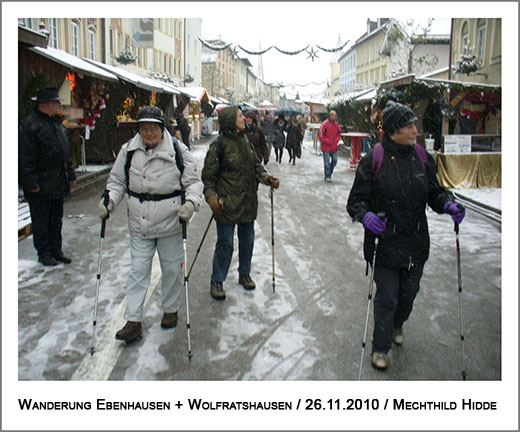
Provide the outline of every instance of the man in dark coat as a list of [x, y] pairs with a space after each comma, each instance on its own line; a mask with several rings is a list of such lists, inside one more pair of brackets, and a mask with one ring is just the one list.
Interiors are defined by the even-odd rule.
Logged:
[[269, 159], [269, 154], [265, 136], [261, 128], [257, 125], [256, 114], [252, 111], [247, 111], [244, 114], [246, 125], [245, 133], [249, 141], [253, 146], [256, 152], [257, 156], [259, 160], [264, 162], [264, 166], [268, 163]]
[[[360, 162], [347, 203], [347, 210], [354, 221], [360, 221], [365, 228], [364, 245], [364, 258], [371, 265], [375, 247], [375, 239], [379, 236], [374, 273], [377, 290], [374, 301], [374, 329], [372, 343], [372, 364], [375, 369], [385, 370], [389, 364], [387, 354], [393, 343], [400, 346], [404, 340], [402, 326], [411, 314], [414, 300], [418, 292], [424, 265], [429, 256], [429, 234], [425, 210], [428, 204], [436, 213], [449, 213], [456, 223], [461, 223], [465, 214], [464, 207], [456, 203], [453, 195], [439, 184], [433, 157], [424, 151], [426, 158], [424, 165], [414, 145], [417, 132], [416, 117], [412, 110], [405, 105], [389, 102], [382, 113], [384, 134], [382, 144], [384, 151], [379, 172], [373, 166], [374, 149], [370, 151]], [[385, 213], [384, 221], [378, 217], [377, 213]]]
[[191, 129], [187, 121], [182, 113], [177, 112], [175, 115], [175, 119], [177, 124], [174, 129], [178, 131], [181, 133], [182, 141], [190, 150], [190, 144], [189, 137], [191, 130]]
[[226, 279], [233, 253], [233, 242], [235, 225], [238, 225], [239, 257], [239, 283], [247, 290], [252, 290], [256, 287], [250, 276], [251, 262], [254, 243], [254, 222], [257, 216], [258, 201], [257, 192], [259, 182], [277, 189], [280, 181], [268, 173], [262, 165], [244, 134], [245, 120], [238, 106], [223, 108], [219, 113], [220, 134], [218, 139], [211, 143], [205, 158], [202, 176], [205, 197], [215, 217], [217, 228], [217, 241], [214, 253], [210, 289], [211, 296], [218, 301], [226, 298], [223, 283]]
[[75, 185], [76, 178], [71, 158], [70, 145], [62, 119], [59, 114], [61, 100], [56, 87], [46, 87], [39, 90], [36, 97], [32, 98], [36, 103], [36, 110], [22, 121], [19, 128], [19, 180], [29, 205], [32, 224], [34, 246], [37, 251], [39, 262], [47, 266], [55, 266], [59, 262], [70, 263], [71, 259], [65, 256], [62, 250], [62, 238], [61, 234], [64, 198], [70, 195], [70, 187]]

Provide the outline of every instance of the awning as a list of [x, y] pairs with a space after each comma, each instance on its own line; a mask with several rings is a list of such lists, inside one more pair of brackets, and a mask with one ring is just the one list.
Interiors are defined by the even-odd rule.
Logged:
[[50, 47], [45, 48], [37, 47], [30, 47], [28, 49], [41, 55], [49, 59], [67, 67], [71, 70], [79, 73], [83, 73], [92, 76], [106, 80], [113, 81], [118, 81], [117, 76], [105, 70], [68, 53], [62, 50]]
[[180, 92], [169, 86], [167, 86], [163, 83], [147, 77], [140, 76], [134, 73], [115, 66], [109, 65], [85, 58], [84, 60], [93, 65], [109, 72], [115, 75], [120, 79], [135, 85], [137, 87], [145, 90], [159, 92], [159, 93], [180, 94]]
[[186, 94], [190, 97], [191, 102], [200, 103], [204, 97], [206, 95], [209, 101], [209, 95], [204, 87], [184, 87], [180, 90]]
[[359, 95], [361, 96], [356, 97], [353, 99], [351, 100], [358, 102], [371, 100], [375, 98], [377, 94], [377, 89], [372, 89], [366, 93]]

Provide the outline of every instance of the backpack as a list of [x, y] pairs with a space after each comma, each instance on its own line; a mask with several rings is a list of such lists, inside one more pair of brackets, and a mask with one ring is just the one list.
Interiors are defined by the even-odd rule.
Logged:
[[[372, 182], [376, 179], [382, 166], [384, 153], [384, 148], [381, 143], [377, 143], [374, 147], [373, 151], [371, 168], [372, 176]], [[417, 155], [424, 169], [426, 169], [427, 156], [426, 151], [421, 145], [415, 144], [414, 146]]]
[[[144, 200], [152, 200], [156, 201], [158, 200], [165, 199], [177, 196], [182, 192], [180, 191], [176, 191], [170, 194], [156, 194], [152, 195], [148, 194], [138, 194], [129, 190], [129, 171], [131, 163], [135, 150], [127, 151], [127, 156], [124, 168], [126, 180], [126, 189], [129, 195], [139, 198], [141, 202]], [[174, 148], [176, 164], [181, 174], [180, 177], [181, 179], [184, 169], [182, 153], [178, 142], [176, 138], [172, 137], [173, 148]], [[183, 188], [182, 181], [180, 181], [182, 190]]]

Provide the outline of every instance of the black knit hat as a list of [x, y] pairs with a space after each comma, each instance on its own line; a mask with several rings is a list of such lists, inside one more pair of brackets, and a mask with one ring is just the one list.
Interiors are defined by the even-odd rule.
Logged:
[[31, 97], [31, 100], [38, 103], [50, 101], [63, 101], [63, 99], [59, 96], [57, 87], [48, 86], [38, 89], [37, 94], [36, 96]]
[[386, 135], [390, 136], [403, 127], [418, 120], [415, 114], [410, 108], [403, 104], [392, 101], [389, 101], [382, 112], [383, 130]]

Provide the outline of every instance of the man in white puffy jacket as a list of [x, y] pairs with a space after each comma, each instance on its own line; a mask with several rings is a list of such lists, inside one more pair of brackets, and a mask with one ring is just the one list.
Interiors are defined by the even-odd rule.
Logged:
[[[194, 159], [185, 144], [177, 143], [182, 153], [182, 174], [177, 164], [175, 147], [171, 136], [165, 128], [163, 114], [159, 107], [145, 106], [139, 111], [137, 119], [139, 132], [121, 148], [111, 171], [106, 188], [109, 192], [109, 201], [107, 207], [100, 201], [97, 213], [103, 219], [127, 196], [131, 257], [131, 265], [127, 287], [127, 308], [124, 316], [127, 321], [126, 325], [116, 333], [116, 339], [130, 343], [142, 338], [142, 325], [143, 305], [150, 280], [153, 256], [157, 249], [162, 273], [162, 306], [164, 313], [161, 323], [162, 328], [172, 328], [176, 326], [184, 277], [182, 268], [184, 256], [183, 252], [181, 219], [187, 222], [200, 206], [202, 198], [203, 185]], [[181, 188], [185, 190], [185, 204], [181, 202]]]

